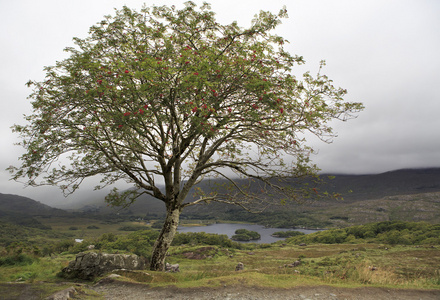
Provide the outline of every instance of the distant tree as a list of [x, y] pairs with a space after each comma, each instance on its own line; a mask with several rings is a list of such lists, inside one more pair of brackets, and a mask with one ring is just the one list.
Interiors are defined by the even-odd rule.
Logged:
[[[285, 187], [275, 185], [273, 179], [316, 173], [316, 167], [308, 162], [311, 150], [302, 133], [309, 131], [327, 142], [334, 135], [328, 123], [334, 119], [347, 120], [364, 107], [359, 103], [350, 103], [343, 100], [346, 90], [334, 87], [328, 77], [319, 73], [314, 77], [305, 72], [302, 82], [291, 75], [294, 65], [304, 63], [303, 57], [291, 55], [283, 48], [287, 41], [283, 38], [269, 33], [288, 15], [284, 8], [277, 15], [261, 11], [248, 29], [240, 28], [236, 22], [225, 26], [217, 23], [209, 5], [205, 3], [198, 10], [194, 3], [186, 1], [184, 9], [162, 6], [144, 7], [139, 13], [126, 7], [91, 28], [89, 38], [74, 38], [76, 47], [66, 48], [71, 56], [47, 68], [45, 81], [29, 81], [27, 86], [33, 86], [32, 101], [34, 113], [26, 117], [27, 125], [14, 125], [14, 131], [20, 133], [26, 153], [21, 156], [22, 166], [9, 168], [14, 179], [25, 178], [30, 186], [57, 185], [67, 194], [74, 192], [87, 177], [102, 175], [98, 189], [111, 185], [123, 179], [137, 188], [122, 192], [115, 189], [105, 199], [114, 206], [129, 205], [142, 194], [148, 194], [166, 203], [167, 216], [152, 253], [151, 270], [163, 270], [165, 255], [174, 237], [182, 208], [212, 200], [245, 206], [254, 201], [263, 200], [262, 193], [266, 187], [287, 191]], [[225, 193], [200, 194], [200, 198], [191, 202], [184, 202], [191, 188], [208, 175], [225, 177], [233, 186]], [[262, 190], [254, 193], [233, 183], [235, 175], [261, 182]], [[291, 197], [300, 197], [303, 190], [292, 190]]]

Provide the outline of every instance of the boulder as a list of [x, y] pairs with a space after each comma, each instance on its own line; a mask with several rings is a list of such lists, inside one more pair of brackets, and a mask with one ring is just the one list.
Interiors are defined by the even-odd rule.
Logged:
[[61, 291], [59, 291], [55, 293], [50, 296], [45, 298], [45, 300], [66, 300], [73, 299], [76, 293], [76, 289], [74, 287], [70, 287]]
[[286, 264], [283, 266], [288, 267], [295, 267], [300, 266], [301, 262], [299, 261], [294, 261], [296, 262], [290, 264]]
[[235, 270], [236, 271], [240, 271], [244, 270], [244, 264], [240, 262], [239, 262], [236, 267]]
[[114, 270], [120, 269], [135, 270], [141, 270], [146, 268], [146, 260], [136, 255], [113, 254], [90, 252], [82, 252], [77, 255], [75, 260], [70, 262], [68, 266], [61, 271], [60, 277], [72, 279], [75, 278], [86, 280], [92, 280], [96, 277], [101, 276]]
[[166, 263], [165, 270], [167, 272], [180, 272], [179, 265], [180, 264], [172, 264]]

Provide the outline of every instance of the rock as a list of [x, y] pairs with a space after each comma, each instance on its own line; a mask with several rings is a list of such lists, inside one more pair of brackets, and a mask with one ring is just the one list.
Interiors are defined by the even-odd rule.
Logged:
[[180, 264], [172, 264], [166, 263], [165, 270], [167, 272], [180, 272], [179, 265]]
[[244, 270], [244, 264], [240, 262], [239, 262], [236, 267], [235, 270], [236, 271], [240, 271]]
[[290, 264], [286, 264], [283, 266], [288, 267], [296, 267], [300, 265], [302, 263], [299, 261], [294, 261], [296, 262]]
[[46, 298], [44, 299], [47, 300], [65, 300], [72, 299], [72, 298], [76, 293], [76, 291], [74, 287], [70, 287], [68, 288], [57, 292]]
[[308, 245], [304, 243], [300, 243], [302, 244], [299, 244], [299, 246], [306, 246]]
[[93, 250], [95, 247], [95, 245], [90, 245], [86, 248], [89, 250]]
[[82, 252], [77, 255], [75, 260], [70, 262], [68, 266], [62, 270], [59, 276], [70, 279], [76, 278], [86, 280], [92, 280], [96, 277], [101, 276], [116, 269], [141, 270], [146, 268], [146, 264], [145, 260], [136, 255], [111, 254], [91, 252]]

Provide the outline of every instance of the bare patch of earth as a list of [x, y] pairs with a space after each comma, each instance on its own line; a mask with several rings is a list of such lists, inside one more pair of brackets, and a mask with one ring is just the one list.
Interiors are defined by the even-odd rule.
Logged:
[[211, 300], [257, 300], [274, 300], [278, 299], [287, 300], [341, 300], [345, 299], [350, 300], [388, 300], [392, 299], [407, 300], [421, 299], [424, 300], [436, 300], [440, 299], [440, 290], [421, 290], [399, 289], [377, 288], [372, 287], [352, 288], [342, 288], [326, 286], [304, 286], [291, 289], [271, 289], [271, 288], [228, 286], [216, 288], [178, 288], [174, 287], [158, 288], [151, 288], [146, 285], [119, 281], [106, 282], [100, 283], [90, 288], [103, 295], [105, 299], [112, 300], [132, 300], [155, 299], [202, 300], [208, 299]]

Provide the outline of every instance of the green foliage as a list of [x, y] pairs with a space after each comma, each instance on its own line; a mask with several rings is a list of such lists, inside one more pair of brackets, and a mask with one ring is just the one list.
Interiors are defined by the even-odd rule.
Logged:
[[233, 240], [242, 241], [246, 241], [257, 240], [261, 238], [261, 236], [258, 232], [246, 230], [247, 229], [238, 229], [235, 231], [235, 235], [234, 235], [230, 238]]
[[29, 265], [36, 261], [36, 258], [33, 257], [26, 254], [21, 253], [14, 255], [10, 256], [0, 257], [0, 267], [5, 266], [18, 266]]
[[237, 243], [233, 242], [229, 239], [227, 235], [223, 235], [213, 234], [202, 232], [189, 232], [187, 233], [177, 233], [173, 241], [172, 245], [178, 246], [179, 245], [198, 245], [202, 244], [207, 245], [216, 245], [224, 247], [228, 247], [230, 248], [236, 246]]
[[302, 236], [292, 237], [287, 240], [291, 243], [322, 243], [327, 244], [350, 243], [358, 243], [373, 242], [378, 243], [412, 245], [429, 244], [440, 244], [440, 224], [431, 224], [420, 222], [386, 221], [388, 222], [381, 222], [349, 227], [344, 229], [336, 229], [323, 231]]
[[88, 228], [86, 229], [101, 229], [97, 226], [95, 225], [91, 225], [86, 227]]
[[117, 230], [124, 231], [132, 231], [145, 230], [145, 226], [137, 225], [126, 225], [121, 227]]
[[295, 236], [304, 235], [304, 233], [299, 231], [295, 231], [289, 230], [291, 231], [282, 231], [274, 232], [272, 235], [272, 236], [282, 238], [292, 237]]
[[96, 240], [91, 242], [87, 242], [87, 245], [91, 244], [95, 244], [95, 249], [111, 252], [120, 251], [125, 251], [146, 257], [149, 257], [151, 250], [155, 240], [158, 236], [159, 232], [152, 230], [139, 230], [134, 232], [127, 235], [123, 235], [105, 234]]
[[[293, 228], [297, 227], [316, 228], [324, 228], [331, 224], [320, 220], [305, 213], [301, 213], [296, 211], [268, 211], [260, 214], [250, 213], [245, 211], [239, 210], [231, 210], [221, 215], [221, 219], [225, 220], [246, 222], [260, 224], [268, 227], [275, 228]], [[196, 219], [202, 216], [196, 215], [191, 216]]]

